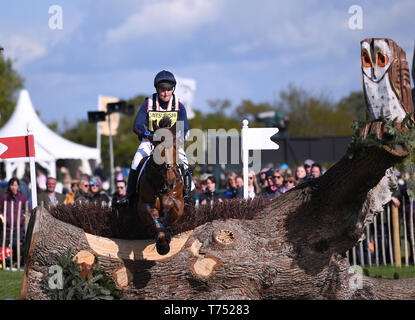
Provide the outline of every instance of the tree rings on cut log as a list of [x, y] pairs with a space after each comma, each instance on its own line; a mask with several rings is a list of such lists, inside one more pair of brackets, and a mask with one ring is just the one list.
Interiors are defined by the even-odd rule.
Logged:
[[224, 245], [228, 245], [232, 243], [236, 240], [236, 235], [234, 231], [226, 229], [219, 229], [214, 232], [214, 240], [218, 243]]
[[216, 268], [222, 267], [222, 264], [220, 260], [216, 257], [208, 254], [208, 255], [199, 258], [194, 261], [190, 264], [190, 267], [194, 275], [201, 278], [206, 278], [210, 276]]

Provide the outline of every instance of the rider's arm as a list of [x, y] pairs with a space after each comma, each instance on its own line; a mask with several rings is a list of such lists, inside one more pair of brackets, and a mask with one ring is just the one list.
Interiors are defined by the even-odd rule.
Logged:
[[188, 119], [187, 118], [187, 114], [185, 106], [181, 103], [180, 103], [179, 107], [178, 120], [179, 120], [183, 121], [184, 125], [184, 136], [185, 138], [189, 129]]
[[137, 135], [141, 141], [143, 138], [144, 132], [148, 130], [146, 123], [147, 119], [147, 99], [141, 106], [137, 114], [135, 121], [134, 120], [133, 130]]

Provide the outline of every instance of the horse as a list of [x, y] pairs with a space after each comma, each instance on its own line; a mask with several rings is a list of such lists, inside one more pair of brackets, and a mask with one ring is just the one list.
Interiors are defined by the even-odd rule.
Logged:
[[146, 227], [154, 226], [156, 231], [156, 246], [157, 252], [161, 255], [166, 255], [170, 250], [171, 235], [166, 226], [174, 224], [180, 219], [183, 214], [184, 209], [183, 192], [183, 181], [179, 166], [176, 160], [176, 125], [171, 126], [171, 120], [165, 116], [157, 123], [153, 121], [154, 134], [151, 140], [154, 148], [149, 158], [142, 159], [147, 162], [141, 175], [138, 185], [138, 202], [136, 207], [140, 222]]

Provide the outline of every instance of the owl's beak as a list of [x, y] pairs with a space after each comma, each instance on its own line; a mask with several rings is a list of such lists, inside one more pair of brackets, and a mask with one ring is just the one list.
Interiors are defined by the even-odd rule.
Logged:
[[372, 78], [373, 80], [377, 80], [377, 67], [375, 64], [375, 66], [371, 68], [372, 72]]

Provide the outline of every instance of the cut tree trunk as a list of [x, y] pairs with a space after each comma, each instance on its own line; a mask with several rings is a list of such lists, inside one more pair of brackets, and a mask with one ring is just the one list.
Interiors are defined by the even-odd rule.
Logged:
[[408, 153], [388, 148], [370, 147], [361, 152], [346, 156], [319, 178], [302, 184], [278, 197], [252, 220], [214, 220], [173, 238], [169, 256], [160, 256], [155, 252], [154, 241], [113, 239], [94, 236], [86, 233], [81, 229], [53, 218], [45, 209], [36, 209], [30, 221], [30, 244], [27, 250], [26, 267], [21, 293], [22, 299], [48, 299], [41, 289], [40, 280], [48, 274], [48, 268], [56, 263], [56, 258], [70, 247], [74, 252], [87, 251], [97, 256], [101, 267], [112, 276], [119, 289], [123, 290], [125, 299], [411, 299], [415, 298], [415, 279], [403, 280], [383, 280], [361, 276], [350, 265], [344, 253], [356, 245], [363, 234], [364, 228], [390, 199], [390, 186], [396, 183], [389, 168], [403, 160]]

